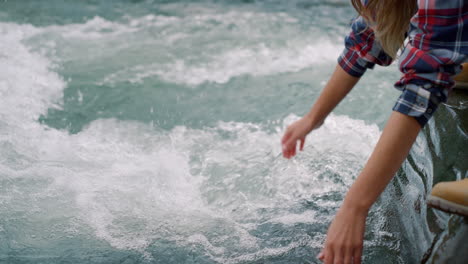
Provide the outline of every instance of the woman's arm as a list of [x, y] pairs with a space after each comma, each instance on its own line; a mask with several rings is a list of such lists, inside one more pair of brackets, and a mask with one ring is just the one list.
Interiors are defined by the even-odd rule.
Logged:
[[364, 210], [368, 210], [385, 188], [400, 167], [402, 163], [406, 158], [421, 128], [415, 118], [393, 111], [375, 148], [366, 165], [361, 173], [349, 190], [344, 202], [344, 206], [349, 207], [356, 207]]
[[[461, 70], [460, 64], [468, 58], [468, 45], [462, 45], [468, 41], [468, 35], [465, 30], [468, 25], [468, 19], [464, 15], [468, 9], [468, 5], [461, 1], [430, 0], [419, 3], [417, 14], [412, 18], [408, 34], [409, 40], [399, 58], [399, 67], [403, 75], [396, 87], [402, 90], [402, 94], [393, 108], [393, 112], [374, 151], [365, 167], [347, 194], [344, 202], [329, 229], [323, 253], [319, 257], [327, 263], [351, 263], [353, 257], [355, 263], [360, 263], [366, 215], [369, 209], [391, 179], [407, 155], [418, 133], [436, 111], [438, 104], [447, 100], [447, 95], [453, 84], [452, 77]], [[444, 14], [436, 20], [432, 19], [436, 14]]]
[[288, 127], [282, 139], [283, 151], [283, 157], [290, 158], [296, 154], [297, 141], [300, 141], [300, 150], [302, 150], [305, 142], [305, 138], [308, 133], [314, 129], [320, 126], [328, 115], [357, 83], [360, 78], [368, 69], [373, 68], [376, 64], [385, 66], [391, 64], [392, 58], [386, 54], [379, 43], [375, 39], [375, 35], [372, 28], [368, 26], [362, 17], [357, 17], [351, 25], [351, 31], [345, 39], [345, 47], [338, 59], [338, 65], [324, 89], [308, 114]]
[[348, 192], [345, 199], [334, 220], [329, 228], [324, 248], [318, 257], [327, 264], [340, 263], [361, 263], [362, 248], [365, 225], [365, 221], [369, 209], [383, 191], [407, 156], [421, 128], [418, 122], [412, 117], [397, 112], [393, 112], [373, 152], [363, 170]]
[[322, 123], [328, 115], [351, 90], [357, 83], [360, 78], [352, 76], [343, 70], [340, 66], [336, 66], [335, 70], [327, 84], [317, 100], [309, 112], [306, 116], [311, 120], [318, 124]]
[[337, 66], [330, 79], [317, 100], [307, 115], [290, 125], [287, 129], [282, 139], [283, 152], [283, 156], [287, 158], [293, 157], [296, 153], [297, 141], [300, 141], [300, 150], [302, 150], [305, 142], [305, 138], [310, 131], [319, 127], [328, 115], [349, 92], [356, 84], [360, 79], [350, 75], [339, 66]]

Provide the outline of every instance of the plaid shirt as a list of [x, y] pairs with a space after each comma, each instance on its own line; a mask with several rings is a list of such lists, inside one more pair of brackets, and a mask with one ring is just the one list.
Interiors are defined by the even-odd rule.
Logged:
[[[399, 58], [399, 68], [403, 75], [394, 86], [403, 92], [392, 109], [413, 117], [423, 126], [427, 123], [439, 104], [446, 101], [450, 90], [455, 85], [452, 77], [461, 71], [461, 63], [467, 60], [468, 50], [468, 0], [418, 0], [418, 11], [411, 19], [409, 29], [407, 33], [408, 39]], [[375, 64], [386, 66], [392, 63], [392, 58], [385, 53], [375, 37], [373, 30], [368, 26], [362, 17], [358, 17], [351, 24], [352, 31], [345, 39], [345, 48], [338, 60], [339, 65], [352, 76], [361, 77], [368, 68], [373, 68]]]

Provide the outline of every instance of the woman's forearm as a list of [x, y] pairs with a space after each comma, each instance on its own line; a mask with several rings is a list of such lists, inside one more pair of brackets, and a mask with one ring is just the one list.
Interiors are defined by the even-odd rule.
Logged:
[[350, 208], [365, 211], [369, 209], [383, 191], [403, 162], [407, 156], [421, 128], [418, 122], [412, 117], [404, 115], [398, 112], [392, 112], [391, 116], [375, 148], [363, 170], [349, 190], [344, 202], [344, 206]]
[[337, 65], [330, 79], [317, 100], [309, 112], [305, 117], [310, 119], [314, 126], [321, 124], [328, 115], [349, 92], [356, 84], [359, 80], [359, 78], [351, 76], [346, 72], [338, 65]]

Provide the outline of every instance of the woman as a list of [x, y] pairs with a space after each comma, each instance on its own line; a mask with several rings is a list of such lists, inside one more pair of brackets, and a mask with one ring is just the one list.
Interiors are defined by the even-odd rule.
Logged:
[[373, 68], [375, 64], [388, 65], [392, 62], [405, 39], [409, 39], [399, 55], [399, 67], [403, 75], [394, 86], [402, 92], [395, 105], [392, 113], [374, 150], [362, 171], [350, 189], [329, 228], [323, 250], [318, 257], [327, 264], [340, 263], [361, 263], [365, 222], [369, 209], [383, 191], [406, 157], [420, 130], [427, 122], [437, 108], [438, 104], [447, 100], [448, 94], [454, 83], [452, 77], [461, 71], [461, 63], [466, 60], [468, 52], [468, 1], [460, 0], [369, 0], [364, 4], [359, 0], [352, 0], [353, 5], [360, 15], [352, 24], [352, 30], [345, 40], [345, 48], [338, 60], [338, 65], [324, 89], [308, 114], [288, 127], [282, 139], [283, 157], [290, 158], [296, 154], [297, 143], [303, 149], [307, 134], [321, 125], [327, 116], [355, 85], [368, 68]]

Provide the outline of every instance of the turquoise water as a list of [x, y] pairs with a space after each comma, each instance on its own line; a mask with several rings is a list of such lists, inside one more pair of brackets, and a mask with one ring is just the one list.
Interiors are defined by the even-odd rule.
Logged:
[[[396, 65], [371, 71], [328, 119], [324, 126], [309, 136], [304, 152], [291, 160], [282, 159], [280, 141], [285, 126], [308, 111], [336, 64], [353, 10], [346, 0], [238, 1], [93, 1], [0, 1], [0, 96], [0, 245], [0, 263], [320, 263], [315, 258], [322, 246], [328, 225], [340, 205], [345, 193], [372, 150], [398, 93], [391, 86], [399, 77]], [[370, 212], [365, 243], [365, 263], [415, 263], [429, 246], [432, 235], [421, 220], [426, 215], [420, 202], [430, 179], [423, 181], [418, 175], [401, 173]], [[425, 146], [420, 141], [413, 152], [424, 163]]]

